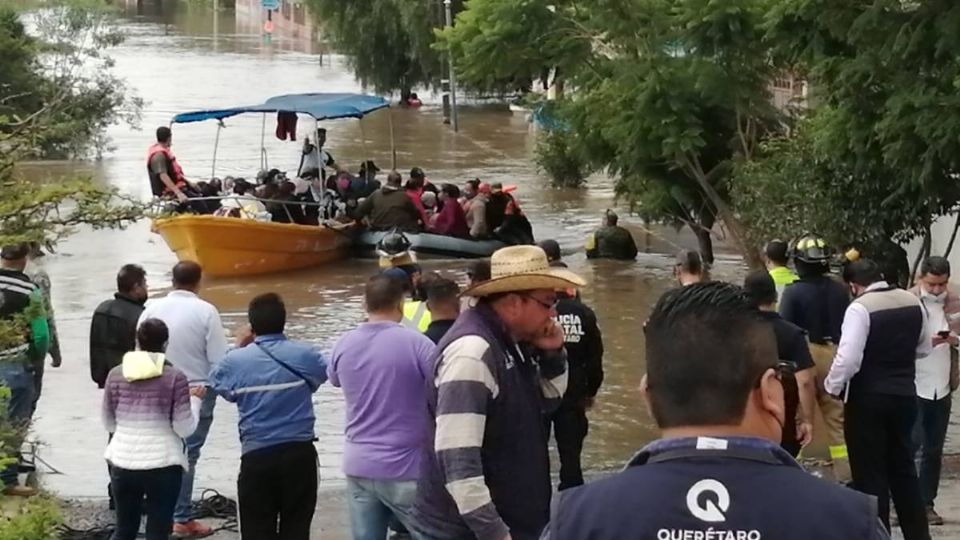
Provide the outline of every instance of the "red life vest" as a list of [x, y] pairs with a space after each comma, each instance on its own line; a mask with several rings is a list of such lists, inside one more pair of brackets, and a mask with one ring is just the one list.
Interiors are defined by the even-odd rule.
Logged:
[[158, 188], [163, 193], [170, 193], [169, 188], [159, 179], [159, 175], [155, 174], [151, 169], [150, 164], [153, 158], [158, 153], [163, 153], [169, 166], [167, 172], [171, 179], [178, 188], [184, 187], [187, 185], [183, 171], [171, 150], [160, 143], [156, 143], [149, 148], [146, 161], [148, 172], [155, 195], [157, 195]]

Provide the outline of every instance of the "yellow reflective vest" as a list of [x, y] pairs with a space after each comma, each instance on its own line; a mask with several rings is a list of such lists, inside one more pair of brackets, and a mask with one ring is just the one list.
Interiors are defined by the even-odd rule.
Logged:
[[422, 301], [406, 301], [403, 307], [403, 317], [402, 324], [408, 327], [416, 330], [422, 333], [426, 331], [432, 320], [431, 312], [427, 308], [426, 302]]

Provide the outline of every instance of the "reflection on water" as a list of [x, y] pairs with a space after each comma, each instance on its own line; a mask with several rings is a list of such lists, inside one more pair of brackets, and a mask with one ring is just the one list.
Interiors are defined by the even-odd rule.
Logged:
[[[118, 71], [147, 102], [141, 131], [118, 126], [110, 131], [117, 149], [99, 163], [28, 164], [23, 171], [39, 180], [52, 181], [67, 174], [85, 173], [135, 196], [149, 197], [144, 158], [156, 125], [166, 125], [175, 113], [187, 110], [256, 103], [272, 95], [300, 92], [361, 91], [342, 57], [309, 55], [280, 48], [281, 36], [267, 46], [255, 31], [234, 22], [232, 11], [221, 12], [215, 23], [210, 11], [194, 6], [172, 13], [156, 13], [148, 3], [142, 12], [127, 12], [128, 41], [113, 53]], [[390, 121], [392, 113], [400, 170], [420, 165], [434, 182], [461, 182], [474, 177], [520, 185], [518, 195], [540, 238], [556, 237], [568, 252], [577, 250], [588, 232], [597, 226], [603, 210], [613, 204], [612, 186], [605, 178], [593, 178], [586, 190], [553, 190], [530, 162], [533, 142], [526, 121], [503, 110], [469, 107], [461, 113], [461, 133], [455, 134], [441, 124], [439, 108], [428, 105], [420, 110], [381, 111], [362, 121], [327, 122], [329, 151], [342, 163], [354, 169], [365, 159], [373, 159], [385, 169], [390, 165]], [[44, 261], [54, 282], [53, 298], [64, 345], [64, 367], [49, 370], [36, 424], [37, 436], [48, 444], [42, 455], [65, 474], [46, 476], [48, 486], [66, 495], [103, 496], [106, 479], [102, 458], [105, 435], [99, 421], [100, 394], [88, 377], [87, 341], [90, 315], [98, 303], [112, 295], [115, 271], [124, 263], [137, 262], [146, 267], [154, 294], [166, 290], [174, 257], [145, 221], [123, 231], [79, 231]], [[606, 344], [606, 381], [591, 416], [592, 425], [584, 459], [591, 468], [617, 467], [654, 434], [637, 389], [642, 375], [643, 343], [641, 325], [656, 297], [669, 285], [669, 265], [661, 254], [696, 245], [692, 238], [660, 230], [655, 234], [637, 233], [644, 252], [636, 263], [587, 262], [581, 252], [568, 256], [567, 263], [591, 283], [582, 296], [598, 313]], [[360, 320], [363, 279], [377, 271], [375, 261], [351, 261], [328, 267], [289, 274], [207, 282], [202, 295], [220, 308], [229, 329], [243, 323], [247, 301], [255, 294], [274, 290], [284, 296], [290, 313], [287, 333], [329, 349], [335, 338]], [[296, 169], [301, 142], [282, 142], [273, 135], [275, 118], [252, 116], [227, 119], [220, 136], [216, 175], [253, 176], [260, 165], [261, 132], [271, 168]], [[198, 471], [197, 485], [233, 493], [239, 455], [235, 407], [222, 401]], [[343, 407], [339, 391], [325, 385], [315, 398], [323, 478], [338, 478], [342, 445]], [[213, 173], [214, 122], [174, 126], [174, 149], [189, 178], [204, 179]], [[456, 261], [425, 261], [426, 269], [459, 275], [463, 264]], [[300, 136], [313, 131], [313, 121], [300, 121]]]

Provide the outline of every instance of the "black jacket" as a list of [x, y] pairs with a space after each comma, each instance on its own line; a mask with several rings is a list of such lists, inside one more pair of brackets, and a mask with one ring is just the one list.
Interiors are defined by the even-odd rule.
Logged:
[[564, 329], [565, 345], [568, 361], [568, 385], [562, 401], [564, 406], [581, 404], [584, 399], [595, 397], [602, 383], [604, 376], [602, 360], [604, 350], [601, 332], [594, 311], [575, 298], [560, 298], [557, 307], [558, 321]]
[[96, 309], [91, 321], [90, 338], [90, 368], [92, 380], [97, 383], [99, 388], [103, 388], [108, 374], [112, 368], [120, 364], [125, 353], [136, 349], [136, 334], [137, 322], [144, 309], [144, 302], [135, 300], [116, 292], [114, 299], [102, 302]]

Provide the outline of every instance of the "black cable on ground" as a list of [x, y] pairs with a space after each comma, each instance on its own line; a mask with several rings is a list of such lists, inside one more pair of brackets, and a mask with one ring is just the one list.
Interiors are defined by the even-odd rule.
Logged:
[[[215, 519], [224, 521], [219, 526], [212, 529], [214, 533], [222, 531], [233, 532], [239, 532], [237, 516], [237, 502], [212, 489], [206, 489], [202, 492], [200, 500], [192, 502], [192, 510], [195, 519]], [[63, 523], [58, 529], [58, 540], [110, 540], [116, 527], [112, 524], [103, 525], [84, 529], [76, 529]]]

